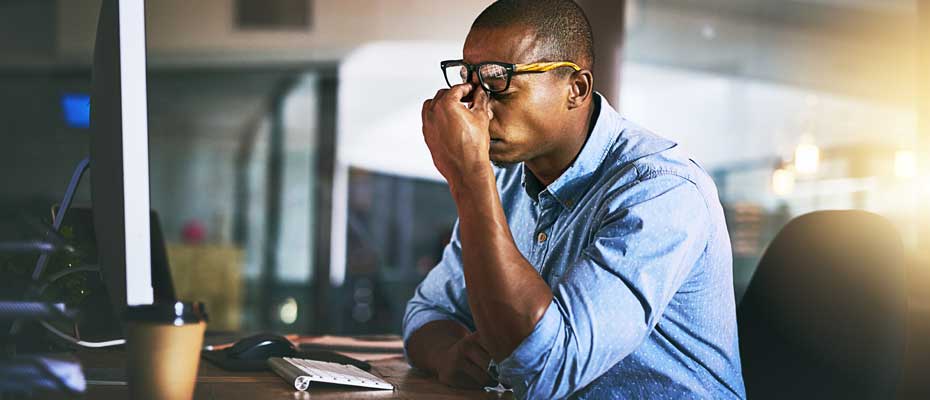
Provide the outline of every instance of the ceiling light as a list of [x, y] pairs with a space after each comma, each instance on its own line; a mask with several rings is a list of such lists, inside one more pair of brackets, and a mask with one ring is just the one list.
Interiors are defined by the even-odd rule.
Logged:
[[812, 174], [816, 173], [819, 167], [820, 155], [820, 150], [815, 144], [803, 143], [798, 145], [795, 151], [794, 160], [795, 170], [800, 174]]

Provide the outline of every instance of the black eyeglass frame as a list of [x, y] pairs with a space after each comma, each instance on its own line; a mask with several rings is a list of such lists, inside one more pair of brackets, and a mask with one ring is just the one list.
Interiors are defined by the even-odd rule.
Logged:
[[513, 76], [517, 74], [526, 73], [540, 73], [550, 71], [557, 68], [564, 67], [569, 67], [579, 72], [581, 69], [577, 64], [568, 61], [548, 62], [544, 62], [524, 64], [516, 64], [492, 61], [475, 64], [469, 64], [461, 60], [448, 60], [440, 62], [440, 67], [447, 84], [450, 88], [454, 85], [449, 80], [445, 70], [450, 67], [461, 66], [466, 67], [467, 75], [464, 82], [470, 82], [472, 74], [479, 70], [483, 65], [497, 65], [503, 67], [506, 72], [506, 82], [504, 88], [499, 90], [492, 90], [484, 81], [480, 73], [477, 74], [480, 85], [487, 93], [500, 93], [508, 90]]

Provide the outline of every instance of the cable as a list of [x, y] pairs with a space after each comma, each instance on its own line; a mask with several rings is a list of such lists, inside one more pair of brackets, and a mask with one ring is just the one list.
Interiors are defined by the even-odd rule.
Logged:
[[[83, 175], [89, 167], [90, 159], [85, 157], [78, 164], [73, 174], [53, 221], [53, 231], [57, 234], [60, 229], [66, 213], [69, 209], [78, 185]], [[38, 260], [32, 275], [33, 281], [38, 280], [44, 271], [48, 261], [48, 253], [43, 253]]]
[[[53, 221], [52, 232], [56, 235], [60, 229], [66, 214], [70, 207], [77, 188], [83, 175], [89, 167], [90, 159], [85, 157], [77, 165]], [[125, 339], [118, 339], [100, 342], [83, 341], [62, 332], [44, 320], [39, 320], [41, 325], [60, 338], [70, 343], [81, 347], [92, 348], [100, 348], [116, 346], [125, 344]], [[88, 271], [100, 271], [91, 267], [79, 267], [54, 274], [35, 290], [35, 296], [40, 295], [50, 284], [56, 280], [73, 273]], [[32, 275], [33, 280], [37, 281], [44, 271], [48, 261], [48, 253], [42, 253], [38, 259]], [[10, 332], [18, 331], [19, 321], [15, 321]]]
[[75, 315], [74, 311], [65, 311], [63, 305], [56, 305], [39, 302], [18, 302], [0, 301], [0, 318], [4, 319], [17, 318], [31, 318], [51, 320], [69, 321], [73, 319]]
[[82, 341], [62, 332], [44, 320], [40, 320], [39, 323], [51, 332], [60, 338], [70, 343], [81, 347], [90, 348], [104, 348], [122, 345], [126, 343], [126, 339], [117, 339], [100, 342], [96, 342]]
[[[125, 344], [125, 339], [117, 339], [100, 342], [83, 341], [70, 335], [60, 331], [45, 320], [39, 320], [41, 325], [60, 338], [71, 344], [87, 348], [103, 348], [117, 346]], [[37, 288], [37, 293], [40, 294], [52, 283], [56, 280], [68, 275], [79, 272], [99, 272], [99, 268], [84, 266], [61, 271], [52, 275], [42, 285]]]
[[83, 267], [70, 268], [53, 274], [36, 288], [35, 290], [38, 295], [44, 292], [50, 284], [59, 279], [74, 273], [83, 272], [99, 272], [99, 268], [88, 266], [81, 266]]
[[[71, 205], [74, 195], [82, 177], [89, 167], [90, 159], [85, 157], [77, 165], [53, 221], [51, 234], [58, 234], [65, 216]], [[40, 324], [57, 336], [67, 342], [81, 347], [92, 348], [100, 348], [116, 346], [125, 344], [125, 339], [118, 339], [100, 342], [83, 341], [62, 332], [44, 320], [39, 320]], [[34, 295], [38, 296], [54, 281], [70, 274], [80, 272], [92, 272], [100, 270], [91, 267], [79, 267], [54, 274], [42, 284], [35, 288]], [[48, 261], [48, 253], [42, 253], [38, 259], [32, 275], [33, 281], [38, 281], [44, 271]], [[12, 325], [10, 334], [16, 334], [20, 325], [20, 321], [16, 320]]]
[[[39, 320], [40, 324], [52, 333], [70, 344], [86, 348], [103, 348], [117, 346], [125, 344], [125, 339], [116, 339], [107, 341], [97, 342], [85, 341], [81, 340], [61, 331], [45, 320]], [[74, 273], [83, 272], [99, 272], [98, 268], [88, 266], [84, 266], [61, 271], [52, 275], [41, 285], [37, 287], [36, 292], [39, 296], [50, 284], [59, 279]]]
[[0, 243], [0, 253], [12, 253], [51, 252], [57, 249], [54, 244], [36, 240], [34, 241], [6, 242]]

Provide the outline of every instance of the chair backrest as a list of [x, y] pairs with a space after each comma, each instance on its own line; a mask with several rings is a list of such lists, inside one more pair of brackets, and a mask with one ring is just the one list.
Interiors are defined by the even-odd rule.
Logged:
[[775, 238], [763, 256], [737, 311], [744, 378], [749, 399], [787, 398], [893, 398], [898, 384], [906, 339], [907, 311], [907, 291], [903, 244], [898, 231], [883, 217], [863, 211], [820, 211], [801, 216], [788, 223]]

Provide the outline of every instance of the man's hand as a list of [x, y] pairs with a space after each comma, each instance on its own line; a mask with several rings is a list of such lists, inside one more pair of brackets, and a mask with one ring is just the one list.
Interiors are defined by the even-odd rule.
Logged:
[[479, 340], [479, 336], [477, 332], [472, 333], [464, 326], [455, 321], [447, 320], [437, 320], [426, 324], [412, 334], [407, 343], [407, 354], [413, 366], [430, 372], [436, 375], [441, 382], [447, 385], [464, 388], [480, 388], [493, 383], [487, 371], [491, 357]]
[[487, 351], [483, 348], [478, 339], [478, 333], [474, 332], [465, 336], [442, 353], [442, 359], [436, 363], [436, 371], [439, 381], [450, 386], [462, 388], [480, 388], [495, 384], [487, 371], [491, 358]]
[[[437, 168], [450, 184], [454, 185], [476, 173], [491, 172], [489, 154], [490, 138], [488, 129], [491, 113], [487, 94], [476, 85], [466, 83], [438, 91], [434, 98], [425, 101], [422, 108], [423, 136]], [[469, 109], [461, 100], [471, 94], [474, 101]]]

